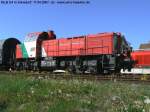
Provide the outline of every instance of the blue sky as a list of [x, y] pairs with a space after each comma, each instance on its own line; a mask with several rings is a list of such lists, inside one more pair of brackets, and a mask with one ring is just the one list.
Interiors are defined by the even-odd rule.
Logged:
[[24, 5], [26, 4], [18, 5], [6, 5], [0, 4], [0, 39], [8, 38], [11, 37], [15, 37], [22, 41], [23, 41], [27, 33], [31, 32], [42, 31], [46, 31], [50, 29], [54, 30], [58, 38], [63, 37], [68, 37], [89, 34], [93, 34], [103, 32], [120, 32], [125, 35], [126, 39], [130, 42], [134, 49], [137, 49], [141, 43], [150, 42], [150, 0], [89, 0], [90, 4], [83, 5], [71, 4], [67, 4], [59, 5], [61, 4], [34, 5], [36, 4], [30, 5]]

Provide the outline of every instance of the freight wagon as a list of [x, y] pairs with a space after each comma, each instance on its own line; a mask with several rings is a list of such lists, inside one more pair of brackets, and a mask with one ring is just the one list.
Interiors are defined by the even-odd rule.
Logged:
[[53, 31], [48, 31], [50, 32], [46, 32], [32, 33], [28, 35], [27, 36], [25, 40], [22, 44], [18, 44], [16, 48], [16, 68], [20, 70], [26, 69], [27, 70], [45, 70], [43, 69], [50, 70], [54, 70], [58, 69], [65, 70], [75, 73], [100, 73], [119, 72], [121, 68], [128, 69], [132, 68], [131, 67], [130, 58], [131, 47], [127, 42], [124, 36], [120, 33], [113, 33], [115, 32], [107, 33], [99, 33], [97, 34], [80, 36], [67, 38], [62, 38], [56, 39], [56, 36]]
[[16, 62], [16, 45], [21, 43], [20, 42], [18, 39], [14, 38], [10, 38], [6, 39], [0, 40], [0, 70], [8, 70], [10, 68], [15, 68]]

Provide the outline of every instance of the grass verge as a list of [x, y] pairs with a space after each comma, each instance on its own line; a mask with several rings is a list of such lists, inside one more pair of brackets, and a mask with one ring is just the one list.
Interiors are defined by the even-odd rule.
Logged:
[[54, 80], [38, 78], [31, 77], [26, 77], [23, 75], [14, 75], [16, 76], [8, 75], [0, 75], [0, 112], [150, 112], [150, 86], [142, 84], [136, 84], [116, 82], [101, 82], [74, 80], [68, 80], [70, 81], [62, 80]]

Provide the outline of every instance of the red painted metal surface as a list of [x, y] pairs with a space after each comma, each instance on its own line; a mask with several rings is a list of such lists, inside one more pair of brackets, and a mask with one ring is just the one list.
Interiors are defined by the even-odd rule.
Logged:
[[108, 33], [104, 34], [92, 35], [87, 36], [86, 43], [86, 54], [89, 55], [105, 54], [112, 54], [113, 46], [113, 33]]
[[16, 59], [20, 59], [23, 58], [21, 49], [19, 44], [17, 45], [16, 46]]
[[75, 56], [86, 55], [86, 51], [85, 40], [86, 38], [83, 36], [79, 37], [72, 38], [72, 46], [70, 47], [72, 47], [71, 51], [71, 55]]
[[70, 38], [64, 38], [55, 40], [51, 40], [43, 41], [42, 45], [44, 48], [47, 55], [48, 56], [74, 56], [89, 55], [93, 55], [108, 54], [112, 54], [113, 52], [114, 45], [113, 44], [114, 40], [113, 39], [113, 33], [100, 33], [102, 34], [90, 35], [86, 36], [82, 36]]
[[135, 51], [131, 53], [132, 58], [136, 63], [135, 62], [135, 67], [150, 67], [150, 50], [143, 50], [141, 51]]
[[45, 51], [47, 55], [47, 56], [51, 57], [56, 56], [58, 56], [58, 40], [46, 40], [48, 41], [43, 41], [42, 46], [43, 48], [44, 46]]
[[58, 54], [59, 52], [58, 56], [71, 56], [71, 45], [72, 39], [66, 38], [68, 39], [59, 39], [59, 42], [58, 47], [59, 51]]

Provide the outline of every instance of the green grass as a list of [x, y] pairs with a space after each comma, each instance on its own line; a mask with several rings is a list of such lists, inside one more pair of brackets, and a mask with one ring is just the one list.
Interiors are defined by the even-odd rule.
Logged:
[[68, 81], [64, 80], [36, 79], [32, 77], [27, 77], [23, 75], [14, 75], [16, 76], [8, 75], [0, 75], [0, 112], [150, 112], [150, 86], [142, 84], [136, 84], [116, 82], [98, 82], [75, 80], [70, 80]]

